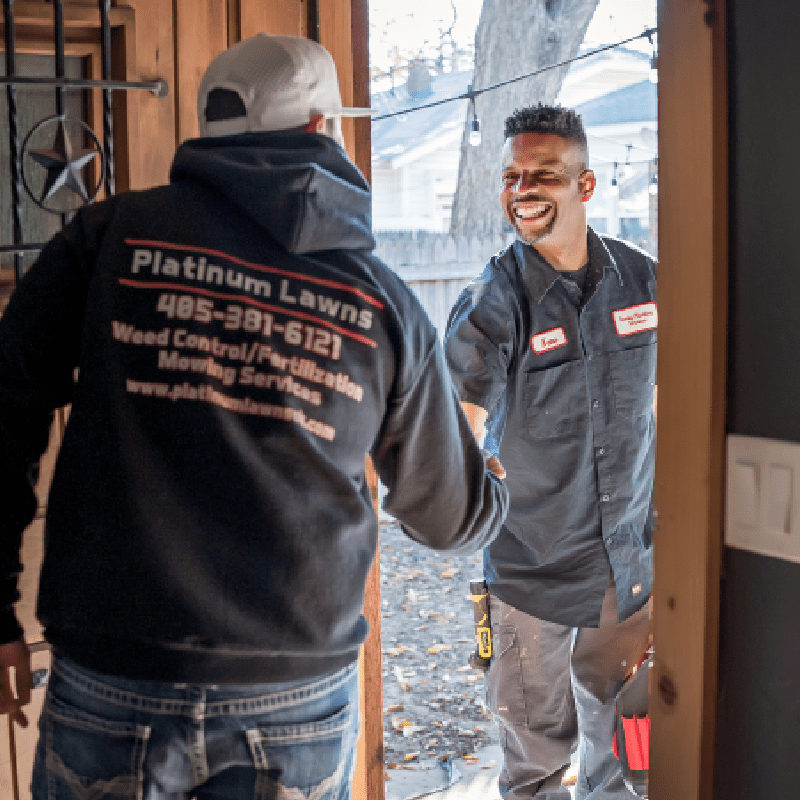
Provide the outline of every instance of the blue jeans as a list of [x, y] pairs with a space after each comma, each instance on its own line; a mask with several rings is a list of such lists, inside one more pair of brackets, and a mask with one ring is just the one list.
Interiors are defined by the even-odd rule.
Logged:
[[41, 721], [32, 782], [32, 800], [188, 800], [349, 800], [358, 731], [358, 673], [356, 664], [325, 677], [308, 681], [253, 685], [197, 685], [128, 680], [91, 672], [62, 657], [55, 657]]

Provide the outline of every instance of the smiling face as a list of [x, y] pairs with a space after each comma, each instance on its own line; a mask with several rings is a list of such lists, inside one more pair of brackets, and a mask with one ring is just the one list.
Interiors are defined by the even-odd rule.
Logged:
[[581, 145], [555, 134], [526, 132], [508, 138], [504, 145], [500, 197], [504, 213], [522, 241], [555, 250], [569, 250], [586, 244], [586, 217], [584, 203], [592, 196], [595, 185], [594, 174], [585, 167], [586, 153]]

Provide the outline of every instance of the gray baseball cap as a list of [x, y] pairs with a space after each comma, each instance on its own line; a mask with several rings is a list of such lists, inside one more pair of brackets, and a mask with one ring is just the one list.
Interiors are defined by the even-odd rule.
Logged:
[[[218, 136], [260, 131], [275, 131], [305, 126], [315, 115], [359, 117], [372, 115], [373, 111], [368, 108], [343, 107], [333, 58], [322, 45], [306, 38], [260, 33], [229, 48], [214, 59], [206, 70], [198, 92], [198, 117], [202, 136]], [[225, 118], [208, 119], [206, 112], [210, 94], [216, 90], [232, 93], [241, 101], [238, 112]]]

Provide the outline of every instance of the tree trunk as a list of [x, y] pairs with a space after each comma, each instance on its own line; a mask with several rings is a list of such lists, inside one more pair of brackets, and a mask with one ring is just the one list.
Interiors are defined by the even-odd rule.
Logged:
[[[477, 90], [568, 59], [576, 55], [599, 0], [484, 0], [475, 40], [475, 66], [473, 89]], [[451, 221], [451, 233], [458, 236], [495, 236], [508, 229], [500, 208], [498, 192], [504, 121], [515, 109], [540, 103], [551, 104], [559, 91], [568, 68], [564, 66], [482, 94], [474, 99], [481, 128], [481, 144], [476, 147], [468, 144], [473, 108], [468, 108], [461, 148], [458, 178]]]

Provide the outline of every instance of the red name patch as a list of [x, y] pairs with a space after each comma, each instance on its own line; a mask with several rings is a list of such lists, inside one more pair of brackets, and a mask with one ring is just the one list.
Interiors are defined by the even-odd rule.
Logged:
[[532, 348], [535, 353], [543, 353], [563, 346], [567, 344], [567, 339], [563, 328], [561, 327], [531, 336], [531, 344]]
[[617, 332], [621, 336], [626, 336], [658, 328], [658, 315], [657, 304], [653, 302], [647, 303], [613, 311], [612, 315]]

